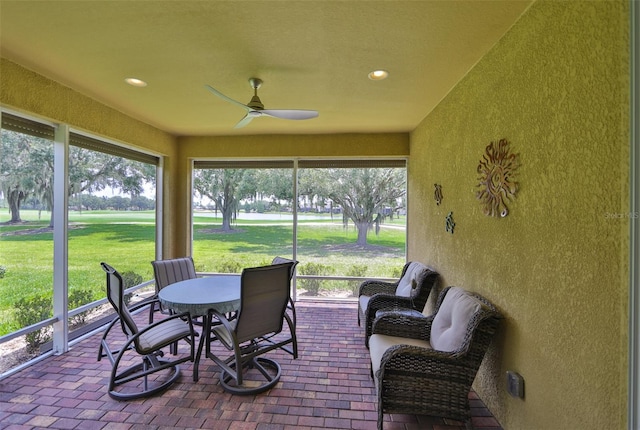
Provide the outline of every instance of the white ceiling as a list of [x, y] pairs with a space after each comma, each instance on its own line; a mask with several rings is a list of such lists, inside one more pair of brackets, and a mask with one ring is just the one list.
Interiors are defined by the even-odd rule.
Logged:
[[[532, 1], [472, 0], [405, 1], [333, 0], [299, 1], [176, 1], [60, 1], [0, 0], [0, 55], [70, 87], [128, 115], [176, 135], [218, 135], [296, 133], [402, 132], [411, 131], [516, 21]], [[252, 96], [249, 77], [257, 77], [265, 81], [258, 93], [267, 109], [315, 109], [320, 117], [302, 122], [258, 117], [243, 129], [232, 128], [246, 113], [239, 107], [219, 99], [203, 87], [207, 83], [232, 98], [247, 104]], [[390, 71], [390, 77], [377, 83], [368, 79], [367, 74], [378, 67]], [[149, 82], [146, 88], [135, 88], [124, 83], [124, 78], [134, 76]]]

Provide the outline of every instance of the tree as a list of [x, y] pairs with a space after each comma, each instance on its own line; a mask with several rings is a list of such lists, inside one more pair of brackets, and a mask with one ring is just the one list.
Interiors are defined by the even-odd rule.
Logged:
[[[140, 203], [139, 198], [144, 191], [144, 185], [149, 183], [155, 184], [156, 166], [100, 152], [72, 146], [69, 155], [69, 169], [70, 195], [80, 196], [84, 193], [90, 193], [103, 190], [108, 187], [113, 189], [117, 189], [131, 196], [129, 201], [135, 206], [134, 201]], [[121, 211], [123, 208], [123, 202], [118, 201], [116, 205]], [[84, 206], [90, 208], [87, 204], [78, 206], [79, 210]], [[88, 196], [82, 196], [83, 200]], [[109, 202], [113, 206], [114, 202]]]
[[285, 201], [290, 204], [293, 202], [293, 174], [291, 169], [286, 169], [275, 168], [271, 169], [261, 169], [255, 170], [256, 188], [264, 199], [265, 197], [271, 200], [276, 207], [280, 206], [281, 201]]
[[215, 209], [220, 211], [223, 217], [222, 224], [222, 230], [227, 231], [232, 230], [231, 224], [235, 220], [239, 207], [239, 202], [244, 198], [248, 198], [255, 195], [255, 182], [250, 170], [246, 169], [195, 169], [193, 188], [201, 197], [205, 197], [211, 200], [215, 203]]
[[403, 198], [406, 193], [406, 183], [403, 169], [393, 168], [337, 168], [335, 169], [322, 169], [322, 175], [326, 180], [320, 180], [318, 176], [314, 176], [316, 187], [312, 184], [305, 184], [311, 189], [315, 189], [315, 199], [320, 202], [324, 196], [341, 207], [343, 214], [343, 221], [346, 227], [350, 219], [358, 230], [357, 244], [363, 246], [367, 244], [367, 233], [375, 228], [376, 235], [384, 219], [392, 214], [402, 207]]
[[[11, 215], [11, 222], [21, 222], [20, 209], [27, 198], [37, 198], [40, 208], [53, 211], [53, 182], [54, 164], [53, 143], [47, 140], [3, 129], [0, 151], [0, 188], [7, 201]], [[103, 153], [72, 146], [69, 152], [69, 194], [73, 196], [88, 192], [99, 191], [109, 187], [120, 190], [131, 195], [131, 199], [137, 198], [144, 190], [144, 183], [155, 183], [155, 166]], [[49, 226], [53, 226], [53, 218], [51, 217]], [[82, 208], [81, 204], [77, 207]]]
[[8, 203], [11, 216], [10, 222], [14, 223], [21, 222], [20, 210], [22, 205], [29, 196], [37, 198], [46, 209], [51, 210], [53, 202], [52, 188], [53, 180], [53, 145], [47, 140], [3, 129], [1, 136], [0, 177], [0, 187]]

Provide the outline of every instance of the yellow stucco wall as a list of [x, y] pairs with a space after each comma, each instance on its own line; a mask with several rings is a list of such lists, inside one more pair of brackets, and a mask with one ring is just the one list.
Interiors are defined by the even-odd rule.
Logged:
[[[530, 430], [551, 429], [621, 429], [626, 427], [629, 218], [629, 91], [628, 3], [624, 1], [602, 2], [539, 2], [535, 3], [522, 18], [427, 117], [411, 135], [409, 170], [409, 258], [423, 261], [438, 268], [446, 285], [457, 285], [481, 293], [495, 303], [505, 316], [498, 340], [486, 359], [474, 386], [505, 429]], [[508, 139], [522, 161], [518, 173], [519, 191], [506, 219], [486, 217], [476, 197], [477, 169], [486, 145], [502, 138]], [[525, 379], [525, 399], [515, 399], [506, 394], [506, 369], [519, 371]], [[451, 210], [456, 224], [454, 234], [445, 232], [445, 217]], [[434, 200], [434, 182], [442, 185], [443, 201], [438, 207]]]

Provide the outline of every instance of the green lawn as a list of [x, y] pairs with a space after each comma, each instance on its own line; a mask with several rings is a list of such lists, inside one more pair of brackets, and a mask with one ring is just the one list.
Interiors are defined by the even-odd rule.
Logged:
[[[89, 290], [94, 300], [104, 297], [105, 276], [98, 264], [105, 260], [122, 273], [133, 272], [148, 281], [153, 278], [151, 263], [155, 254], [155, 212], [127, 212], [93, 211], [70, 214], [69, 241], [69, 268], [68, 275], [70, 290]], [[405, 237], [404, 220], [388, 223], [378, 236], [370, 232], [369, 246], [365, 249], [354, 246], [357, 231], [352, 227], [345, 229], [339, 216], [332, 219], [328, 215], [320, 219], [308, 220], [301, 219], [298, 225], [298, 247], [299, 273], [311, 273], [343, 275], [398, 276], [397, 271], [404, 261]], [[22, 211], [21, 216], [27, 223], [16, 225], [3, 224], [10, 218], [4, 210], [0, 215], [0, 265], [7, 269], [4, 278], [0, 278], [0, 336], [18, 328], [13, 317], [14, 304], [23, 297], [51, 294], [53, 279], [53, 234], [48, 228], [50, 214], [42, 212], [41, 219], [37, 211]], [[243, 267], [268, 264], [275, 255], [292, 256], [293, 226], [288, 218], [263, 221], [238, 219], [231, 234], [219, 232], [220, 219], [208, 215], [194, 217], [194, 232], [193, 255], [198, 271], [239, 273]]]

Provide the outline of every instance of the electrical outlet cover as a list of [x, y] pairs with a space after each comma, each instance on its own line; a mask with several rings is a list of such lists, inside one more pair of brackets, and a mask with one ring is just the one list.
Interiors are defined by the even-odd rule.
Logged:
[[512, 371], [507, 371], [507, 390], [510, 395], [517, 398], [524, 398], [524, 380], [522, 376], [516, 372]]

